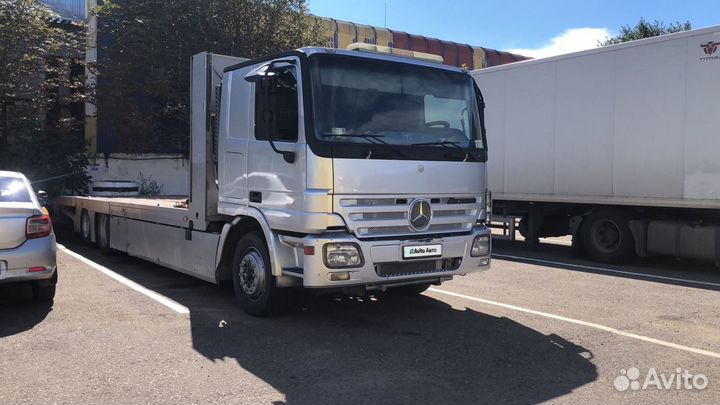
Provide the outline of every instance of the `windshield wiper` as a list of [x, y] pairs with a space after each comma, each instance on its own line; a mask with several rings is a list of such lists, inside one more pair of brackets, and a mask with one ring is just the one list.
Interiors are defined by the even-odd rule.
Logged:
[[[458, 145], [459, 142], [455, 142], [444, 139], [443, 140], [431, 142], [421, 143], [415, 143], [410, 145], [415, 146], [423, 146], [421, 145], [430, 146], [435, 145], [442, 146], [445, 148], [453, 148], [461, 151], [464, 155], [463, 161], [466, 161], [468, 158], [468, 153], [466, 149]], [[447, 158], [447, 153], [446, 156]]]
[[398, 149], [391, 144], [380, 138], [386, 137], [381, 133], [374, 134], [372, 133], [365, 133], [367, 134], [359, 133], [350, 133], [346, 134], [334, 134], [322, 135], [325, 137], [345, 136], [349, 137], [358, 138], [363, 138], [367, 140], [371, 143], [376, 145], [381, 144], [386, 145], [390, 150], [405, 158], [409, 157], [403, 153]]
[[439, 141], [420, 143], [414, 143], [410, 145], [413, 146], [430, 146], [437, 145], [447, 147], [450, 145], [460, 150], [466, 149], [458, 145], [459, 142], [457, 142], [446, 140], [443, 140]]

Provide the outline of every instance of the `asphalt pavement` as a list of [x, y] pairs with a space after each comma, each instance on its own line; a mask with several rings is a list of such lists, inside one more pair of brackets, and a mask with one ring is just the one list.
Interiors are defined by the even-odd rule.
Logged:
[[60, 233], [58, 294], [53, 306], [34, 304], [29, 285], [0, 285], [0, 403], [372, 403], [376, 404], [581, 403], [720, 403], [720, 271], [715, 267], [666, 259], [642, 260], [623, 266], [600, 265], [574, 257], [569, 246], [547, 243], [531, 250], [519, 242], [495, 241], [493, 267], [487, 272], [461, 277], [413, 298], [384, 295], [361, 297], [301, 297], [293, 310], [283, 316], [261, 319], [250, 317], [238, 308], [230, 288], [213, 285], [120, 253], [107, 256], [75, 237]]

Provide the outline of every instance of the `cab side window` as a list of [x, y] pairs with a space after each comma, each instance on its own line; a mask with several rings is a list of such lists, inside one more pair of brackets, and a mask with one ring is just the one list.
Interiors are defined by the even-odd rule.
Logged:
[[255, 85], [255, 126], [254, 130], [255, 138], [259, 140], [271, 139], [277, 141], [295, 142], [298, 138], [298, 99], [296, 73], [294, 65], [276, 69], [272, 78], [258, 81]]

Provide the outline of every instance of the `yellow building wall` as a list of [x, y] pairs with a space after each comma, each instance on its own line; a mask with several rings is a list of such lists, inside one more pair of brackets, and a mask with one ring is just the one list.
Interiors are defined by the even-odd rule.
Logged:
[[392, 33], [390, 30], [383, 28], [376, 28], [376, 37], [377, 45], [386, 46], [392, 46], [394, 42]]
[[485, 52], [483, 48], [479, 47], [472, 47], [473, 53], [473, 69], [478, 69], [487, 67], [487, 61]]
[[354, 24], [357, 33], [357, 37], [356, 42], [366, 43], [371, 44], [376, 44], [376, 37], [375, 30], [370, 26], [366, 25]]
[[353, 43], [358, 42], [356, 38], [356, 32], [355, 25], [352, 23], [341, 21], [336, 21], [338, 26], [338, 33], [337, 37], [338, 39], [337, 48], [341, 49], [345, 49], [349, 45]]

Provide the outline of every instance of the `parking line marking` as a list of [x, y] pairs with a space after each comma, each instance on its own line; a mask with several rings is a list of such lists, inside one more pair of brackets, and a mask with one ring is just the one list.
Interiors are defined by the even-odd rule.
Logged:
[[535, 263], [557, 265], [604, 272], [637, 276], [646, 278], [650, 278], [680, 282], [690, 284], [694, 284], [710, 286], [720, 288], [720, 283], [709, 282], [673, 277], [655, 275], [611, 269], [607, 268], [560, 262], [526, 257], [500, 254], [491, 254], [494, 258], [515, 260], [520, 261], [525, 261]]
[[135, 282], [77, 253], [58, 243], [58, 248], [65, 253], [86, 264], [115, 280], [144, 295], [181, 314], [189, 314], [189, 309], [186, 307], [170, 299]]
[[603, 325], [562, 316], [512, 305], [452, 292], [439, 289], [433, 287], [428, 290], [437, 293], [442, 294], [490, 305], [496, 306], [516, 311], [544, 317], [593, 328], [618, 335], [651, 343], [684, 351], [716, 358], [720, 358], [720, 353], [708, 351], [661, 340], [624, 331]]

